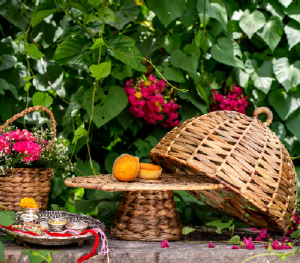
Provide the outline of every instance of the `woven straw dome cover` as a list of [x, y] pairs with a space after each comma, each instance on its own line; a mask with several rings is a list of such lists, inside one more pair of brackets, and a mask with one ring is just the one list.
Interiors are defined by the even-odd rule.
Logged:
[[[166, 173], [186, 173], [201, 176], [208, 176], [227, 186], [223, 189], [215, 190], [188, 191], [194, 196], [209, 205], [231, 215], [252, 226], [267, 228], [271, 231], [285, 233], [292, 222], [297, 202], [297, 177], [294, 166], [288, 152], [275, 133], [268, 128], [272, 121], [272, 112], [267, 108], [259, 108], [254, 111], [254, 117], [252, 118], [240, 113], [232, 111], [216, 111], [186, 121], [166, 134], [150, 153], [151, 162], [161, 165]], [[264, 124], [257, 118], [260, 113], [267, 113], [267, 120]]]

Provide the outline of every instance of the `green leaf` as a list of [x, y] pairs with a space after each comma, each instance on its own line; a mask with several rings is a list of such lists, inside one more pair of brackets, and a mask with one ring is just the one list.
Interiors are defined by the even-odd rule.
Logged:
[[98, 48], [103, 45], [105, 45], [105, 43], [103, 39], [102, 38], [98, 38], [98, 40], [97, 38], [95, 42], [90, 48], [90, 49], [94, 49]]
[[132, 71], [131, 67], [127, 66], [129, 65], [120, 66], [122, 65], [118, 65], [114, 67], [111, 74], [114, 78], [121, 80], [122, 80], [128, 77], [132, 77]]
[[12, 225], [15, 221], [15, 212], [11, 211], [0, 211], [0, 224], [5, 226], [9, 226]]
[[285, 15], [282, 9], [282, 5], [276, 0], [264, 0], [264, 5], [265, 9], [271, 13], [274, 17], [278, 17], [281, 21], [283, 19]]
[[291, 66], [287, 58], [283, 57], [284, 58], [277, 59], [273, 64], [273, 70], [275, 74], [277, 79], [284, 87], [286, 91], [288, 91], [299, 84], [300, 84], [300, 60], [297, 61], [292, 65]]
[[57, 251], [39, 250], [37, 251], [26, 249], [21, 253], [27, 255], [29, 259], [30, 263], [40, 263], [44, 261], [45, 260], [48, 262], [52, 262], [51, 252], [52, 253], [60, 254], [59, 253], [61, 252]]
[[197, 9], [196, 11], [196, 6], [197, 0], [187, 0], [186, 5], [186, 9], [183, 13], [180, 18], [180, 20], [185, 27], [186, 28], [187, 28], [193, 24], [198, 18]]
[[276, 133], [276, 134], [281, 141], [284, 141], [284, 139], [286, 136], [286, 130], [284, 124], [281, 124], [283, 123], [276, 121], [278, 122], [273, 122], [270, 127], [271, 130]]
[[217, 228], [215, 233], [222, 234], [222, 229], [227, 228], [231, 229], [232, 227], [233, 220], [231, 220], [228, 222], [224, 223], [220, 220], [217, 220], [210, 222], [205, 225], [209, 226], [213, 226]]
[[235, 68], [234, 67], [232, 74], [233, 72], [233, 77], [236, 84], [241, 87], [245, 87], [247, 85], [250, 75], [245, 72], [241, 69]]
[[[100, 170], [100, 166], [96, 161], [92, 160], [92, 164], [94, 169], [90, 166], [90, 162], [85, 163], [81, 160], [79, 160], [76, 165], [76, 168], [80, 170], [83, 174], [88, 175], [94, 174], [94, 170], [97, 174]], [[74, 172], [75, 175], [78, 176], [82, 176], [82, 174], [75, 169]], [[83, 191], [82, 196], [84, 193], [84, 189], [82, 189]]]
[[276, 19], [272, 18], [271, 18], [264, 27], [261, 33], [258, 33], [258, 37], [259, 35], [268, 45], [273, 52], [281, 40], [281, 37], [283, 33], [283, 26], [281, 22]]
[[224, 64], [238, 68], [244, 68], [244, 65], [241, 59], [243, 57], [242, 56], [239, 45], [233, 40], [224, 37], [218, 39], [218, 44], [213, 45], [211, 49], [211, 54], [214, 59], [219, 62]]
[[207, 94], [204, 88], [198, 84], [196, 84], [196, 89], [198, 94], [207, 104], [208, 106], [209, 104], [209, 97], [208, 99]]
[[127, 129], [132, 123], [135, 119], [129, 112], [127, 108], [125, 108], [117, 117], [117, 118], [119, 122], [125, 131], [126, 129], [127, 131]]
[[289, 117], [286, 121], [285, 123], [289, 131], [300, 141], [300, 118], [299, 114], [295, 113]]
[[16, 99], [18, 99], [18, 93], [16, 87], [7, 82], [3, 79], [0, 78], [0, 94], [5, 95], [5, 91], [7, 90], [11, 91], [11, 92]]
[[298, 230], [294, 231], [291, 235], [291, 238], [295, 239], [296, 238], [300, 236], [300, 230]]
[[121, 155], [116, 152], [111, 152], [106, 156], [105, 161], [105, 165], [106, 171], [110, 174], [112, 174], [112, 171], [113, 165], [115, 161], [118, 157], [119, 155]]
[[112, 37], [107, 40], [107, 44], [112, 48], [108, 48], [108, 51], [110, 55], [126, 64], [135, 69], [142, 72], [146, 72], [146, 68], [141, 64], [140, 58], [137, 57], [141, 55], [139, 51], [135, 46], [135, 41], [131, 38], [127, 36], [123, 35], [117, 35]]
[[285, 8], [284, 11], [289, 17], [293, 19], [299, 23], [300, 23], [300, 12], [299, 3], [297, 1], [293, 1], [288, 7], [289, 8]]
[[213, 18], [214, 18], [219, 21], [222, 25], [225, 31], [227, 31], [227, 12], [225, 6], [222, 5], [218, 3], [211, 3], [210, 6], [210, 17]]
[[10, 68], [14, 66], [17, 62], [17, 58], [13, 56], [9, 55], [5, 55], [1, 58], [0, 56], [0, 71], [2, 71]]
[[37, 92], [33, 95], [32, 100], [34, 106], [39, 106], [50, 107], [53, 102], [53, 98], [47, 93], [39, 92]]
[[200, 57], [200, 52], [196, 45], [190, 44], [189, 44], [184, 47], [183, 52], [179, 49], [175, 50], [171, 53], [171, 58], [170, 60], [173, 66], [180, 68], [186, 71], [192, 72], [196, 72], [198, 65], [198, 61]]
[[98, 13], [98, 17], [99, 17], [101, 21], [106, 22], [114, 22], [116, 18], [116, 17], [113, 12], [108, 6], [104, 6], [103, 8], [99, 9]]
[[137, 139], [134, 144], [137, 148], [136, 152], [136, 156], [140, 158], [144, 157], [148, 157], [149, 154], [152, 148], [154, 148], [158, 142], [158, 140], [152, 136], [150, 134], [145, 140], [141, 140], [139, 137], [138, 141]]
[[0, 240], [0, 261], [5, 262], [4, 247], [2, 242]]
[[298, 109], [299, 105], [299, 100], [300, 96], [299, 96], [298, 92], [294, 94], [294, 92], [290, 94], [288, 94], [282, 89], [276, 89], [270, 93], [268, 100], [269, 100], [270, 105], [274, 105], [274, 108], [282, 120], [286, 120], [290, 115]]
[[86, 129], [82, 127], [79, 127], [75, 130], [74, 135], [73, 142], [72, 142], [73, 144], [77, 142], [78, 140], [84, 136], [86, 136], [88, 133]]
[[34, 7], [35, 6], [31, 4], [33, 3], [27, 3], [26, 6], [27, 8], [23, 10], [21, 9], [21, 5], [19, 1], [17, 0], [13, 0], [5, 1], [7, 0], [1, 1], [0, 2], [0, 15], [1, 15], [8, 21], [23, 31], [25, 31], [29, 23], [32, 16], [32, 7]]
[[[51, 181], [51, 185], [52, 185], [54, 190], [52, 191], [51, 192], [51, 198], [54, 199], [61, 195], [62, 193], [68, 189], [68, 188], [64, 183], [64, 179], [60, 176], [61, 177], [57, 177], [55, 176]], [[51, 207], [54, 206], [53, 204]], [[56, 209], [55, 209], [53, 210], [58, 210]]]
[[206, 53], [210, 47], [212, 47], [214, 40], [213, 36], [209, 34], [204, 35], [204, 39], [202, 39], [203, 37], [203, 30], [199, 30], [195, 36], [195, 45], [199, 48], [200, 48]]
[[76, 200], [75, 203], [75, 207], [77, 211], [84, 213], [90, 213], [94, 211], [98, 205], [100, 201], [98, 200]]
[[90, 4], [94, 6], [99, 6], [102, 2], [102, 0], [89, 0], [87, 1], [89, 5]]
[[[89, 90], [84, 93], [83, 98], [83, 106], [87, 111], [89, 115], [91, 115], [92, 109], [92, 100], [94, 87], [91, 87]], [[105, 95], [101, 87], [100, 87], [95, 91], [94, 100], [95, 102], [100, 101], [101, 103], [104, 99], [105, 101]]]
[[[178, 87], [181, 89], [185, 89], [189, 91], [187, 92], [179, 92], [178, 95], [181, 99], [190, 101], [192, 104], [200, 110], [200, 112], [205, 113], [207, 112], [207, 104], [198, 94], [199, 92], [193, 87], [189, 87], [189, 86], [185, 84], [182, 84]], [[201, 92], [200, 93], [201, 95]]]
[[290, 50], [297, 44], [300, 42], [300, 24], [295, 21], [290, 21], [286, 26], [285, 24], [284, 30], [288, 41], [289, 49]]
[[199, 18], [202, 25], [202, 26], [206, 26], [204, 25], [208, 24], [210, 16], [210, 5], [209, 0], [197, 0], [197, 9]]
[[166, 28], [172, 21], [181, 16], [183, 12], [185, 9], [185, 1], [183, 0], [173, 0], [171, 5], [169, 1], [170, 0], [149, 0], [147, 3], [150, 10], [152, 10]]
[[26, 53], [32, 58], [36, 60], [38, 60], [42, 57], [44, 57], [44, 54], [41, 52], [39, 50], [35, 45], [31, 44], [26, 44]]
[[164, 36], [162, 40], [162, 45], [166, 50], [170, 55], [172, 51], [176, 49], [180, 49], [181, 42], [181, 38], [179, 34], [177, 33], [173, 33], [172, 36], [168, 35]]
[[288, 7], [293, 1], [294, 0], [278, 0], [284, 7]]
[[268, 61], [265, 61], [260, 68], [257, 67], [257, 63], [255, 60], [251, 59], [246, 61], [245, 66], [246, 70], [245, 71], [250, 75], [255, 87], [262, 91], [266, 94], [268, 93], [271, 87], [273, 79], [274, 79], [273, 72], [273, 66], [272, 62]]
[[182, 230], [182, 234], [185, 235], [189, 234], [190, 233], [195, 231], [196, 229], [188, 227], [184, 227]]
[[112, 86], [114, 87], [110, 87], [107, 95], [106, 98], [102, 100], [100, 104], [95, 105], [93, 119], [94, 122], [98, 128], [100, 127], [118, 115], [127, 105], [128, 101], [127, 96], [125, 92], [122, 88], [117, 86]]
[[36, 14], [34, 16], [32, 23], [32, 27], [34, 27], [44, 20], [44, 19], [52, 14], [56, 13], [59, 10], [57, 9], [52, 9], [48, 10], [43, 10], [36, 12]]
[[[125, 3], [119, 10], [119, 11], [114, 13], [117, 19], [117, 22], [114, 22], [108, 23], [119, 30], [122, 30], [124, 26], [128, 23], [136, 20], [140, 12], [140, 8], [134, 3]], [[110, 16], [111, 15], [107, 16], [110, 17]], [[116, 21], [116, 19], [113, 20]]]
[[242, 15], [239, 23], [240, 27], [247, 35], [250, 38], [250, 40], [254, 33], [255, 33], [261, 28], [264, 26], [266, 22], [265, 17], [262, 12], [255, 10], [251, 15], [250, 12], [247, 8]]
[[60, 44], [58, 46], [55, 51], [53, 58], [57, 63], [61, 63], [63, 64], [67, 63], [72, 59], [78, 55], [82, 53], [82, 49], [84, 45], [85, 45], [87, 41], [85, 36], [75, 36], [77, 37], [69, 38], [67, 39]]
[[98, 65], [91, 65], [89, 68], [90, 72], [92, 73], [91, 76], [98, 80], [102, 78], [104, 78], [110, 75], [111, 69], [111, 63], [110, 61], [108, 62], [103, 62]]
[[26, 76], [22, 78], [24, 79], [23, 80], [27, 82], [28, 81], [34, 78], [34, 76]]
[[239, 245], [241, 240], [240, 237], [241, 236], [235, 235], [229, 240], [229, 244], [234, 245]]
[[185, 79], [181, 70], [173, 67], [167, 67], [161, 70], [162, 75], [163, 73], [164, 78], [168, 80], [169, 81], [174, 81], [178, 83], [184, 83], [185, 81]]

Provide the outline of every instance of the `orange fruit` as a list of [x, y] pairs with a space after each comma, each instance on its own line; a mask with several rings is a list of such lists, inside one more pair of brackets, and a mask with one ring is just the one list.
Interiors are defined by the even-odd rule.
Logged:
[[140, 168], [139, 159], [140, 158], [136, 157], [126, 154], [124, 154], [117, 158], [113, 166], [113, 173], [114, 177], [120, 181], [130, 181], [134, 180], [137, 176]]

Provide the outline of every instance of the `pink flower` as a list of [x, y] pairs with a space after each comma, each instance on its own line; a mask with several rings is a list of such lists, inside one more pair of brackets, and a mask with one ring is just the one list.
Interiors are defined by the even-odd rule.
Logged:
[[238, 249], [240, 248], [236, 246], [232, 246], [232, 249]]
[[35, 137], [29, 131], [25, 130], [16, 129], [16, 130], [7, 133], [3, 133], [3, 137], [4, 135], [8, 140], [13, 141], [30, 141], [34, 142], [35, 141]]
[[256, 228], [251, 228], [251, 231], [258, 231], [258, 229]]
[[208, 248], [215, 248], [215, 245], [210, 241], [208, 245]]
[[255, 249], [255, 245], [252, 243], [252, 239], [253, 238], [249, 237], [249, 239], [248, 239], [244, 237], [244, 240], [245, 246], [248, 250], [252, 250]]
[[169, 240], [165, 239], [161, 242], [161, 248], [170, 248], [170, 244], [169, 246], [168, 241]]
[[268, 229], [261, 229], [258, 235], [255, 239], [255, 241], [261, 241], [268, 240], [270, 237], [270, 235], [268, 235], [267, 230]]
[[13, 149], [19, 153], [25, 156], [27, 156], [23, 158], [24, 163], [25, 162], [39, 160], [41, 151], [42, 150], [40, 145], [36, 143], [29, 141], [19, 141], [21, 142], [17, 142], [13, 145]]
[[0, 136], [0, 153], [6, 153], [10, 154], [11, 152], [10, 144], [6, 139], [4, 136]]
[[287, 249], [291, 249], [291, 248], [290, 246], [286, 246], [284, 243], [281, 243], [276, 240], [271, 244], [271, 246], [272, 248], [278, 250]]
[[267, 248], [269, 247], [267, 243], [265, 246], [265, 249], [269, 249]]
[[128, 101], [130, 106], [129, 111], [133, 116], [139, 118], [143, 118], [147, 123], [151, 124], [155, 124], [164, 120], [162, 124], [163, 127], [173, 127], [179, 125], [179, 105], [175, 103], [164, 95], [167, 84], [164, 80], [157, 80], [154, 76], [150, 75], [148, 80], [145, 82], [139, 82], [136, 84], [133, 83], [133, 80], [127, 81], [124, 87], [124, 91], [128, 97]]
[[247, 96], [242, 95], [242, 87], [237, 87], [234, 83], [232, 89], [228, 92], [226, 96], [221, 95], [223, 94], [218, 94], [216, 90], [213, 90], [213, 94], [212, 99], [214, 103], [210, 105], [211, 109], [211, 111], [221, 110], [236, 111], [241, 113], [245, 113], [245, 109], [248, 105]]

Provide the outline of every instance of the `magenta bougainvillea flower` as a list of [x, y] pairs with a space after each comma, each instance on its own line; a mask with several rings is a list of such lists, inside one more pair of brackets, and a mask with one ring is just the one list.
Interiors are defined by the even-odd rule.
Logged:
[[240, 248], [236, 246], [232, 246], [232, 249], [238, 249]]
[[0, 153], [11, 153], [11, 149], [10, 144], [5, 138], [4, 136], [0, 136]]
[[169, 246], [168, 241], [169, 240], [165, 239], [161, 242], [161, 248], [170, 248], [170, 244]]
[[293, 239], [289, 238], [285, 236], [283, 236], [279, 242], [284, 243], [287, 241], [288, 242], [293, 242]]
[[11, 132], [3, 133], [2, 137], [3, 136], [9, 141], [30, 141], [34, 142], [35, 141], [35, 137], [32, 134], [32, 133], [27, 130], [23, 130], [17, 129]]
[[223, 94], [218, 94], [216, 90], [213, 90], [213, 94], [212, 99], [214, 102], [210, 105], [211, 109], [211, 111], [224, 110], [232, 111], [236, 111], [244, 114], [245, 112], [246, 107], [248, 106], [248, 102], [247, 98], [248, 97], [243, 95], [242, 88], [237, 86], [234, 83], [233, 86], [227, 94], [226, 96], [222, 95]]
[[215, 248], [215, 245], [210, 241], [208, 245], [208, 248]]
[[[271, 245], [272, 248], [276, 250], [289, 249], [291, 249], [291, 247], [286, 245], [283, 243], [279, 242], [276, 240], [275, 239]], [[269, 247], [264, 247], [267, 248]]]
[[16, 142], [13, 146], [13, 149], [19, 153], [20, 153], [27, 157], [22, 158], [24, 162], [28, 162], [32, 161], [39, 160], [42, 149], [40, 145], [31, 141], [18, 141], [20, 142]]
[[157, 80], [154, 76], [150, 75], [148, 80], [144, 81], [140, 79], [137, 80], [137, 83], [133, 83], [133, 79], [127, 81], [124, 87], [124, 91], [126, 92], [130, 106], [129, 111], [134, 117], [144, 119], [147, 123], [151, 124], [155, 124], [158, 122], [163, 122], [160, 124], [164, 127], [174, 127], [180, 124], [179, 117], [179, 107], [170, 96], [169, 92], [166, 88], [168, 84], [163, 80]]
[[251, 228], [251, 231], [258, 231], [258, 229], [256, 228]]
[[249, 239], [248, 239], [244, 237], [244, 239], [243, 239], [245, 244], [245, 248], [249, 250], [254, 250], [255, 249], [255, 245], [252, 243], [252, 239], [253, 238], [249, 237]]
[[267, 241], [270, 237], [271, 236], [267, 233], [267, 229], [261, 229], [258, 235], [255, 239], [255, 241]]

